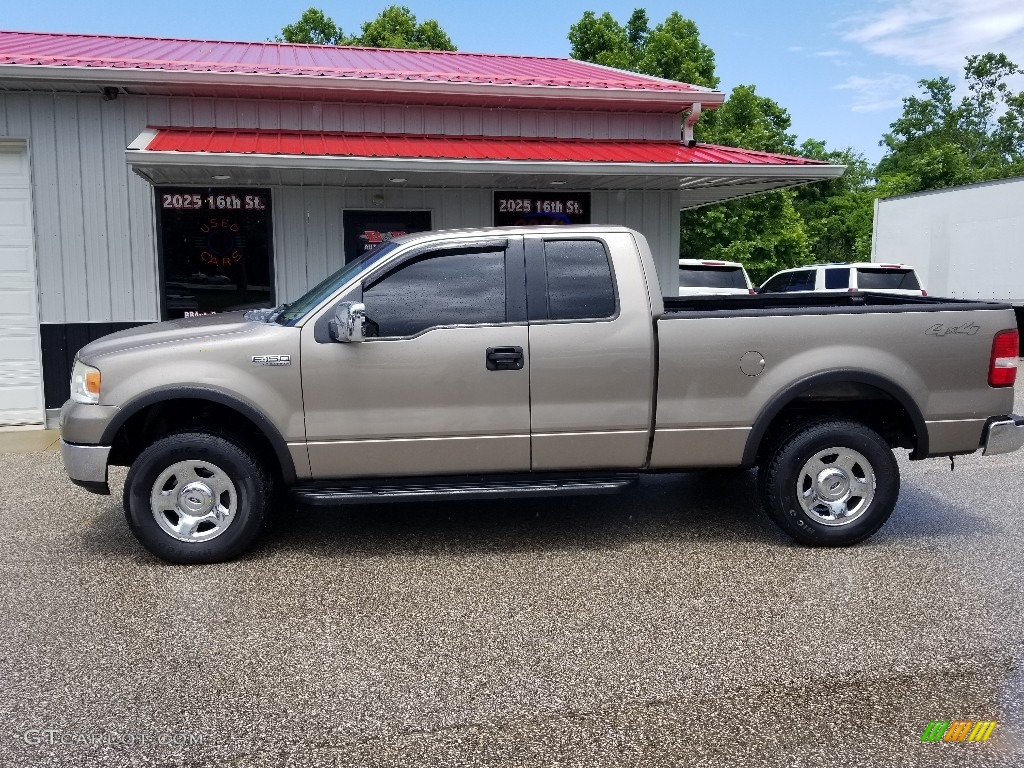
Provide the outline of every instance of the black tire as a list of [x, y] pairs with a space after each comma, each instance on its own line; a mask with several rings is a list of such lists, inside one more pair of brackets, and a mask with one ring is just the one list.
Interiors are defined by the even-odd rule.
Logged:
[[[126, 479], [123, 503], [129, 527], [144, 547], [158, 557], [171, 562], [188, 564], [221, 562], [233, 558], [248, 548], [263, 528], [274, 492], [271, 476], [254, 453], [229, 437], [196, 432], [184, 432], [161, 438], [145, 449], [132, 464]], [[214, 513], [200, 504], [230, 510], [225, 523], [203, 522], [196, 526], [191, 540], [177, 539], [170, 529], [179, 525], [178, 535], [186, 536], [182, 508], [164, 511], [160, 520], [151, 501], [156, 494], [155, 483], [168, 470], [172, 473], [162, 487], [161, 497], [180, 499], [187, 489], [185, 481], [194, 474], [196, 482], [208, 482], [207, 493], [199, 486], [200, 492], [179, 503], [196, 503], [197, 509], [194, 519]], [[181, 474], [175, 473], [173, 467], [181, 467]]]
[[[771, 519], [798, 542], [814, 546], [849, 546], [867, 539], [882, 527], [894, 509], [900, 489], [899, 468], [891, 448], [877, 432], [858, 422], [836, 419], [795, 426], [783, 437], [769, 447], [758, 472], [758, 488], [763, 506]], [[850, 469], [840, 466], [840, 461]]]

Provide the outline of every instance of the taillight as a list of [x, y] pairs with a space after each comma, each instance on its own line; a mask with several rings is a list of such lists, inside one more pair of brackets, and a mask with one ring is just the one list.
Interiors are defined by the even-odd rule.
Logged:
[[922, 289], [921, 291], [921, 295], [926, 297], [928, 294], [926, 290]]
[[858, 292], [858, 289], [856, 288], [849, 288], [848, 291], [849, 293], [853, 293]]
[[756, 291], [754, 289], [750, 288], [749, 287], [748, 292], [751, 295], [756, 295]]
[[1006, 387], [1014, 385], [1016, 376], [1018, 361], [1019, 342], [1018, 331], [1015, 329], [999, 331], [995, 336], [993, 340], [988, 379], [990, 387]]

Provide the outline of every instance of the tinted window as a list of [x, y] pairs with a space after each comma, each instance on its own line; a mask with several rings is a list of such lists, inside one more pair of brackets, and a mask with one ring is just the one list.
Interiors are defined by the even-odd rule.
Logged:
[[791, 278], [791, 273], [785, 273], [773, 277], [760, 288], [759, 292], [763, 293], [782, 292], [786, 290]]
[[849, 268], [825, 269], [825, 289], [845, 289], [849, 288]]
[[615, 314], [615, 296], [610, 266], [604, 246], [601, 242], [592, 240], [545, 241], [545, 255], [548, 295], [548, 315], [550, 319], [597, 319], [610, 317]]
[[913, 270], [882, 268], [858, 268], [858, 287], [862, 290], [894, 289], [913, 290], [921, 290], [920, 285]]
[[816, 270], [803, 270], [797, 272], [791, 273], [790, 283], [785, 290], [790, 292], [799, 291], [813, 291], [815, 287]]
[[434, 326], [500, 323], [506, 321], [504, 250], [430, 253], [414, 259], [364, 289], [363, 294], [369, 334], [383, 337], [410, 336]]
[[707, 288], [724, 288], [747, 289], [747, 284], [741, 267], [728, 267], [699, 265], [680, 266], [680, 287]]

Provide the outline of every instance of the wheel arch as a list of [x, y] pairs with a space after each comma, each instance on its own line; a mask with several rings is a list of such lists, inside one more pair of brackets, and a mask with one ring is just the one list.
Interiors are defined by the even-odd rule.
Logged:
[[270, 458], [274, 459], [282, 480], [290, 486], [296, 481], [296, 470], [286, 441], [274, 424], [254, 405], [232, 394], [206, 387], [170, 387], [148, 392], [126, 403], [106, 427], [101, 438], [101, 444], [117, 447], [126, 440], [126, 431], [138, 425], [157, 409], [199, 401], [217, 408], [219, 413], [231, 412], [242, 420], [229, 426], [226, 431], [246, 431], [263, 439]]
[[880, 375], [865, 371], [838, 369], [814, 374], [790, 384], [769, 401], [761, 411], [755, 420], [745, 445], [742, 462], [745, 467], [755, 465], [766, 438], [788, 410], [800, 403], [822, 403], [829, 402], [819, 394], [845, 386], [867, 388], [879, 392], [898, 407], [912, 431], [910, 437], [913, 443], [910, 459], [919, 459], [928, 455], [928, 435], [926, 422], [914, 399], [898, 384]]

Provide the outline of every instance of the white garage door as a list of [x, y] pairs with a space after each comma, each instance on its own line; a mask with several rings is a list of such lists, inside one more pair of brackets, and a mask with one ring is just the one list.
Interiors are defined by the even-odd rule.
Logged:
[[43, 424], [45, 419], [43, 399], [35, 264], [27, 152], [23, 144], [0, 143], [0, 425]]

